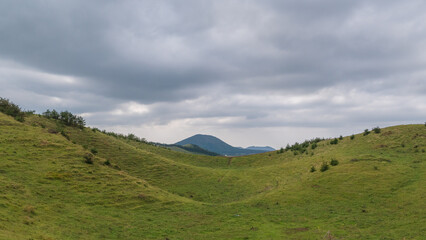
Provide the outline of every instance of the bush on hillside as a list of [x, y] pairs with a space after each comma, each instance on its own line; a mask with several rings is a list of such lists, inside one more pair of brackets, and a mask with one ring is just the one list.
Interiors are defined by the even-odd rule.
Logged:
[[365, 136], [369, 134], [371, 132], [367, 129], [365, 129], [363, 135]]
[[87, 153], [84, 155], [85, 163], [89, 164], [93, 164], [93, 160], [94, 156], [92, 153]]
[[64, 130], [61, 130], [60, 132], [62, 136], [63, 136], [68, 140], [70, 140], [70, 138]]
[[327, 171], [329, 168], [329, 167], [328, 163], [324, 162], [323, 162], [321, 166], [320, 171], [323, 172]]
[[96, 148], [91, 148], [91, 150], [90, 150], [92, 154], [96, 155], [98, 152]]
[[19, 106], [13, 103], [7, 99], [3, 98], [0, 97], [0, 112], [13, 117], [18, 121], [22, 122], [24, 121], [25, 113], [26, 112], [23, 112]]
[[375, 133], [377, 134], [381, 132], [380, 126], [379, 128], [378, 126], [372, 129], [374, 132]]
[[339, 139], [335, 138], [334, 139], [330, 141], [330, 144], [334, 145], [338, 144], [338, 140]]
[[355, 135], [353, 133], [350, 138], [352, 141], [355, 137]]
[[339, 140], [343, 140], [343, 136], [341, 135], [340, 134]]
[[313, 165], [310, 170], [310, 172], [315, 172], [316, 170], [316, 169]]
[[338, 160], [334, 159], [333, 158], [330, 162], [330, 165], [335, 166], [339, 164]]

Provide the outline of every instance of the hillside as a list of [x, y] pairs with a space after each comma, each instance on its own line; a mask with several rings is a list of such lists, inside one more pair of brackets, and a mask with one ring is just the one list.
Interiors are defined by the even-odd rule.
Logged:
[[267, 151], [260, 149], [247, 149], [234, 147], [228, 144], [216, 137], [209, 135], [198, 134], [191, 137], [185, 139], [174, 144], [184, 146], [182, 145], [191, 144], [196, 145], [211, 152], [214, 152], [226, 156], [238, 156], [254, 154], [262, 153]]
[[[57, 121], [34, 115], [26, 117], [23, 124], [0, 112], [0, 239], [325, 239], [418, 239], [423, 239], [426, 231], [426, 210], [425, 206], [426, 190], [426, 128], [423, 124], [398, 126], [381, 129], [381, 133], [357, 134], [352, 137], [345, 137], [336, 144], [330, 144], [330, 140], [319, 141], [300, 150], [296, 148], [279, 153], [273, 152], [239, 157], [203, 156], [176, 152], [165, 148], [127, 139], [114, 138], [94, 129], [63, 126]], [[332, 159], [338, 160], [338, 165], [329, 167], [327, 171], [319, 171], [324, 162], [330, 163]], [[314, 165], [316, 172], [310, 171]]]

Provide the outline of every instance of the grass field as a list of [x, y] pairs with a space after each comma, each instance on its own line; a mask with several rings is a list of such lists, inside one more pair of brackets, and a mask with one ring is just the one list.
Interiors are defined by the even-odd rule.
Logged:
[[[426, 128], [423, 124], [398, 126], [382, 129], [380, 133], [356, 134], [353, 140], [346, 136], [336, 144], [330, 144], [329, 140], [320, 141], [315, 149], [308, 147], [307, 152], [295, 155], [292, 150], [280, 154], [273, 152], [241, 157], [213, 157], [187, 154], [139, 142], [114, 138], [88, 128], [83, 129], [59, 126], [57, 122], [35, 115], [28, 117], [24, 123], [17, 122], [12, 118], [0, 113], [0, 239], [257, 239], [426, 239]], [[324, 162], [330, 163], [333, 158], [340, 163], [323, 172], [319, 170]], [[86, 163], [89, 157], [93, 158], [93, 164]], [[310, 171], [312, 165], [317, 169], [314, 173]]]

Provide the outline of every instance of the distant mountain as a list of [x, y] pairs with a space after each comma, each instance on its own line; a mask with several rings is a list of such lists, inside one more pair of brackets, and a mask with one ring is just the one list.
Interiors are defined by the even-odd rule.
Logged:
[[216, 137], [209, 135], [198, 134], [193, 136], [176, 143], [174, 144], [183, 146], [187, 144], [191, 144], [196, 145], [208, 151], [217, 153], [222, 155], [231, 156], [238, 156], [254, 154], [265, 152], [265, 150], [253, 149], [246, 149], [242, 148], [234, 147], [228, 144]]
[[255, 146], [249, 146], [251, 147], [247, 147], [246, 149], [253, 150], [263, 151], [264, 152], [275, 151], [275, 149], [271, 147], [267, 146], [263, 147]]

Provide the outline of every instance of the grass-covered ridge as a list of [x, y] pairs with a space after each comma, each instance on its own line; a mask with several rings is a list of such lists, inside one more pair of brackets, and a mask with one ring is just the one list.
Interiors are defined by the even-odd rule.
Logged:
[[[81, 128], [63, 125], [56, 120], [34, 115], [28, 115], [22, 123], [0, 112], [0, 239], [285, 239], [323, 239], [326, 235], [332, 239], [423, 239], [426, 229], [425, 190], [426, 180], [426, 125], [409, 125], [384, 128], [378, 133], [372, 131], [366, 135], [362, 133], [337, 139], [337, 143], [330, 143], [335, 139], [310, 142], [308, 146], [289, 148], [282, 151], [232, 158], [195, 155], [172, 151], [143, 142], [117, 138], [89, 128]], [[322, 172], [320, 167], [325, 163], [329, 165], [329, 169]], [[85, 158], [92, 155], [93, 163], [89, 165]], [[337, 166], [329, 164], [333, 159], [338, 161]]]

